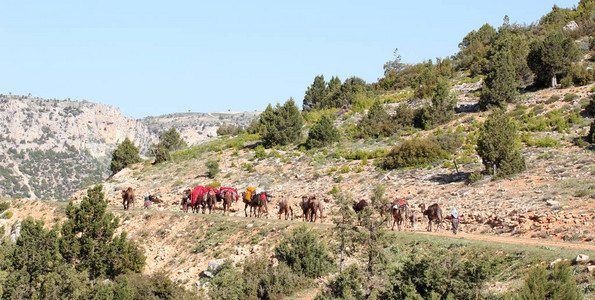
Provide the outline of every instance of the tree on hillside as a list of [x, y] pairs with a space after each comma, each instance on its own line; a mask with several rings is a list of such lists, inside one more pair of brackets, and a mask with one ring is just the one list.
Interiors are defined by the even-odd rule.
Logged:
[[107, 202], [104, 196], [102, 184], [87, 190], [87, 194], [79, 205], [75, 206], [71, 200], [66, 209], [67, 220], [62, 224], [60, 242], [60, 251], [65, 259], [79, 271], [87, 273], [91, 281], [100, 278], [114, 279], [118, 275], [128, 272], [140, 272], [145, 265], [145, 258], [142, 252], [134, 242], [128, 241], [126, 232], [122, 232], [119, 236], [114, 237], [114, 233], [119, 224], [119, 219], [111, 213], [107, 213]]
[[123, 142], [119, 144], [112, 154], [112, 159], [110, 165], [110, 169], [112, 172], [112, 174], [115, 174], [126, 167], [132, 164], [137, 163], [142, 161], [139, 155], [139, 150], [127, 137]]
[[367, 114], [361, 120], [359, 125], [362, 131], [362, 137], [368, 137], [391, 136], [394, 132], [397, 124], [392, 123], [390, 115], [386, 111], [383, 104], [380, 100], [376, 100], [373, 105], [369, 109]]
[[297, 142], [302, 138], [302, 134], [301, 130], [303, 125], [303, 119], [300, 112], [293, 99], [291, 98], [282, 106], [278, 103], [275, 109], [269, 104], [265, 110], [261, 115], [259, 121], [260, 124], [259, 129], [263, 142], [266, 147], [271, 147], [277, 145], [285, 145]]
[[355, 213], [352, 208], [353, 202], [353, 196], [348, 192], [339, 190], [336, 196], [336, 202], [338, 209], [333, 214], [332, 220], [335, 225], [335, 233], [339, 241], [339, 264], [340, 272], [343, 272], [345, 259], [347, 250], [353, 241], [353, 234], [355, 230]]
[[419, 99], [431, 98], [432, 92], [437, 82], [437, 78], [433, 71], [434, 67], [431, 61], [427, 62], [424, 67], [421, 71], [420, 71], [416, 77], [413, 85], [414, 91], [414, 96]]
[[525, 170], [525, 159], [520, 150], [520, 142], [517, 125], [503, 110], [495, 109], [480, 129], [477, 144], [477, 154], [481, 157], [487, 172], [499, 177], [511, 175]]
[[323, 115], [318, 122], [317, 122], [309, 129], [308, 137], [305, 145], [309, 148], [323, 147], [334, 143], [339, 141], [340, 134], [338, 130], [334, 125], [332, 120], [327, 115]]
[[514, 67], [512, 61], [512, 55], [509, 49], [503, 49], [502, 51], [496, 54], [493, 60], [494, 64], [492, 71], [488, 75], [483, 83], [481, 96], [479, 102], [480, 109], [485, 110], [490, 106], [495, 106], [504, 107], [506, 103], [513, 102], [516, 100], [519, 94], [517, 89], [519, 85]]
[[319, 75], [315, 77], [314, 81], [311, 86], [309, 86], [305, 93], [303, 101], [303, 110], [308, 111], [320, 107], [323, 101], [324, 101], [328, 94], [327, 84], [324, 79], [324, 75]]
[[183, 148], [187, 146], [186, 142], [185, 142], [175, 128], [172, 127], [170, 130], [165, 132], [159, 136], [159, 143], [168, 150], [171, 151], [175, 151]]
[[562, 78], [570, 71], [572, 63], [576, 62], [580, 57], [580, 51], [574, 42], [571, 38], [565, 38], [561, 32], [557, 31], [551, 31], [545, 38], [534, 41], [531, 45], [527, 60], [529, 66], [535, 75], [535, 84], [543, 87], [548, 86], [555, 87], [557, 84], [557, 78]]
[[483, 74], [489, 69], [489, 53], [493, 42], [497, 35], [497, 31], [489, 24], [485, 24], [476, 31], [474, 30], [465, 36], [459, 46], [460, 51], [457, 55], [457, 59], [459, 63], [459, 69], [467, 69], [471, 70], [471, 76]]
[[422, 109], [418, 117], [417, 125], [423, 128], [430, 128], [437, 125], [445, 123], [453, 118], [457, 101], [455, 97], [450, 94], [450, 86], [447, 79], [441, 77], [433, 89], [431, 105]]
[[393, 51], [394, 59], [389, 61], [385, 63], [383, 67], [384, 71], [384, 75], [385, 77], [398, 76], [400, 72], [404, 69], [405, 65], [405, 64], [401, 63], [401, 57], [398, 53], [398, 48], [395, 48], [394, 53]]

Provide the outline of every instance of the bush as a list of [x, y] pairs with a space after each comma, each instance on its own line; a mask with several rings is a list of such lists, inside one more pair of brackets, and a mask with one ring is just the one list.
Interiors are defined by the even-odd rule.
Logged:
[[588, 134], [586, 138], [586, 141], [591, 143], [595, 143], [595, 120], [591, 122], [590, 129]]
[[453, 132], [449, 133], [445, 133], [434, 136], [431, 139], [434, 143], [438, 144], [443, 150], [449, 153], [455, 153], [457, 149], [458, 149], [462, 146], [464, 142], [464, 138], [462, 134], [457, 132]]
[[432, 141], [427, 139], [417, 139], [407, 140], [393, 148], [386, 157], [382, 165], [384, 169], [391, 169], [407, 167], [416, 167], [425, 165], [446, 157], [446, 154], [439, 145]]
[[559, 100], [560, 98], [560, 96], [558, 95], [553, 95], [544, 103], [549, 104], [553, 103]]
[[306, 226], [301, 226], [297, 228], [276, 247], [274, 251], [276, 256], [279, 261], [287, 264], [295, 273], [300, 274], [308, 278], [316, 278], [327, 274], [335, 268], [335, 263], [328, 249], [326, 242], [318, 240], [318, 235], [314, 231], [310, 231]]
[[585, 110], [588, 115], [595, 116], [595, 95], [592, 95], [589, 102], [585, 108]]
[[244, 263], [243, 272], [238, 271], [230, 260], [221, 265], [214, 277], [210, 282], [209, 298], [214, 299], [280, 299], [289, 296], [306, 284], [304, 278], [292, 273], [290, 268], [282, 262], [276, 266], [271, 265], [266, 257], [248, 258]]
[[10, 203], [6, 202], [1, 202], [0, 205], [0, 213], [4, 212], [6, 210], [10, 207]]
[[255, 153], [254, 157], [257, 159], [261, 159], [266, 157], [267, 154], [266, 153], [265, 149], [263, 145], [259, 145], [255, 147]]
[[220, 136], [228, 135], [235, 136], [242, 134], [245, 132], [244, 128], [241, 126], [233, 124], [229, 124], [225, 125], [221, 125], [217, 130], [217, 135]]
[[543, 266], [539, 266], [530, 271], [530, 272], [525, 280], [523, 287], [515, 294], [515, 299], [583, 299], [581, 295], [576, 281], [572, 275], [570, 265], [566, 263], [558, 263], [552, 269], [548, 270]]
[[454, 248], [426, 251], [417, 251], [408, 255], [403, 261], [401, 266], [390, 269], [386, 289], [380, 293], [379, 299], [481, 299], [485, 292], [485, 284], [495, 273], [497, 269], [497, 258], [478, 250], [458, 249]]
[[220, 171], [218, 162], [215, 160], [209, 160], [211, 161], [207, 161], [205, 165], [207, 167], [208, 171], [208, 173], [207, 174], [209, 178], [215, 178], [215, 177]]
[[578, 99], [578, 95], [577, 95], [573, 93], [568, 93], [567, 95], [566, 93], [563, 99], [564, 102], [570, 102], [576, 99], [577, 97]]
[[356, 264], [352, 264], [344, 271], [339, 274], [339, 275], [329, 282], [327, 289], [325, 289], [317, 295], [315, 299], [319, 300], [328, 299], [365, 299], [365, 279], [363, 275], [364, 271], [359, 268]]
[[311, 149], [311, 148], [322, 147], [332, 144], [339, 141], [340, 135], [339, 131], [335, 127], [331, 119], [327, 116], [323, 115], [318, 122], [315, 123], [309, 131], [308, 138], [306, 142], [306, 146]]
[[1, 216], [0, 214], [0, 219], [9, 219], [13, 216], [13, 212], [11, 211], [5, 211]]
[[471, 185], [479, 181], [484, 178], [484, 174], [481, 172], [475, 171], [477, 172], [472, 172], [469, 176], [467, 182], [467, 184]]

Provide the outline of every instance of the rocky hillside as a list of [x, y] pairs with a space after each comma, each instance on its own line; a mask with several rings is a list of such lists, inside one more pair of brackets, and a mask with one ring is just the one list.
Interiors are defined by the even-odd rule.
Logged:
[[[587, 145], [577, 145], [579, 139], [586, 135], [591, 117], [582, 118], [561, 132], [554, 130], [531, 131], [525, 134], [522, 152], [526, 159], [527, 171], [508, 179], [493, 180], [488, 176], [471, 185], [466, 182], [470, 175], [484, 168], [472, 145], [478, 127], [488, 114], [471, 108], [478, 99], [461, 86], [456, 86], [454, 90], [460, 101], [456, 120], [431, 131], [407, 132], [387, 138], [354, 140], [344, 139], [337, 145], [320, 150], [303, 150], [293, 146], [262, 150], [254, 147], [260, 143], [247, 136], [232, 138], [222, 138], [175, 153], [175, 161], [154, 165], [147, 161], [122, 171], [104, 183], [106, 195], [115, 206], [121, 205], [120, 190], [131, 185], [139, 193], [149, 192], [161, 197], [166, 202], [155, 209], [179, 211], [179, 202], [183, 190], [198, 185], [219, 184], [244, 190], [249, 186], [259, 187], [272, 191], [277, 200], [283, 198], [298, 199], [303, 195], [316, 195], [330, 198], [324, 214], [330, 214], [334, 207], [332, 194], [339, 188], [351, 192], [356, 199], [369, 199], [373, 187], [378, 184], [385, 186], [388, 198], [406, 197], [412, 206], [437, 202], [447, 211], [456, 206], [461, 214], [463, 231], [510, 236], [595, 243], [595, 186], [592, 179], [595, 174], [595, 152]], [[465, 143], [451, 160], [443, 160], [423, 168], [409, 168], [386, 171], [376, 166], [383, 158], [372, 158], [373, 151], [385, 151], [407, 139], [457, 130], [465, 137]], [[580, 111], [590, 95], [591, 86], [568, 89], [550, 89], [525, 94], [521, 102], [508, 108], [518, 116], [522, 127], [542, 118], [553, 118], [562, 112]], [[221, 171], [214, 179], [207, 178], [206, 161], [218, 159]], [[352, 114], [334, 122], [340, 127], [350, 126], [361, 118], [361, 114]], [[233, 214], [243, 216], [243, 207], [240, 202]], [[419, 229], [426, 225], [417, 224]], [[81, 190], [76, 197], [80, 199]]]
[[0, 95], [0, 174], [2, 178], [0, 185], [0, 194], [12, 197], [20, 197], [61, 200], [67, 199], [74, 191], [85, 185], [100, 181], [109, 175], [109, 161], [111, 153], [118, 143], [127, 137], [140, 147], [143, 153], [156, 141], [161, 133], [173, 127], [178, 129], [189, 144], [195, 144], [215, 134], [219, 125], [228, 123], [242, 125], [247, 125], [258, 113], [183, 114], [160, 117], [152, 117], [141, 120], [124, 117], [117, 107], [93, 103], [85, 101], [50, 100], [27, 96]]

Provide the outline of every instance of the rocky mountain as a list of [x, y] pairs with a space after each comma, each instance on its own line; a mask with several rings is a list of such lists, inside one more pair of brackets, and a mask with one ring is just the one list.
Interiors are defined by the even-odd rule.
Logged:
[[210, 136], [216, 135], [216, 129], [222, 124], [246, 125], [259, 116], [259, 112], [243, 113], [219, 113], [209, 114], [195, 113], [177, 114], [160, 117], [151, 117], [141, 120], [124, 117], [118, 107], [93, 103], [87, 101], [51, 100], [28, 96], [8, 95], [0, 95], [0, 175], [2, 179], [0, 186], [0, 194], [12, 197], [25, 197], [61, 200], [66, 199], [77, 189], [88, 184], [100, 181], [109, 175], [109, 162], [111, 153], [120, 142], [127, 137], [140, 147], [142, 153], [146, 153], [151, 144], [156, 143], [160, 134], [173, 127], [178, 129], [189, 145], [198, 143]]

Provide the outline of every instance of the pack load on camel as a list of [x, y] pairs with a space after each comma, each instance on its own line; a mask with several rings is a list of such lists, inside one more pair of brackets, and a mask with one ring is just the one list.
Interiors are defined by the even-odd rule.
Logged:
[[219, 189], [212, 187], [204, 187], [201, 194], [203, 194], [203, 196], [206, 192], [207, 193], [212, 190], [213, 191], [217, 194], [215, 195], [219, 195], [220, 192]]
[[248, 187], [246, 190], [246, 198], [249, 202], [250, 200], [251, 202], [252, 196], [257, 189], [258, 188], [252, 187]]
[[196, 203], [198, 196], [200, 195], [202, 196], [204, 188], [203, 186], [195, 186], [192, 191], [191, 194], [191, 204], [193, 207]]
[[221, 187], [219, 190], [221, 195], [222, 193], [223, 195], [224, 191], [230, 191], [236, 199], [236, 203], [239, 199], [239, 194], [236, 189], [229, 187]]

